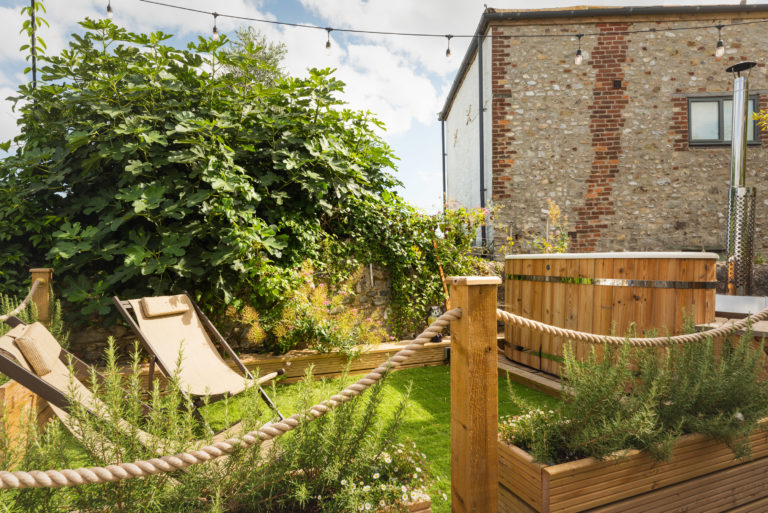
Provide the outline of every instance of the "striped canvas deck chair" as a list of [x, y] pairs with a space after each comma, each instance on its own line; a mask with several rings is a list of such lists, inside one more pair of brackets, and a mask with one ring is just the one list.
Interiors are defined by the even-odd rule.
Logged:
[[[113, 301], [122, 316], [138, 337], [142, 346], [150, 355], [150, 382], [153, 378], [155, 364], [166, 377], [174, 376], [182, 393], [190, 397], [194, 404], [200, 405], [205, 397], [211, 402], [238, 394], [250, 386], [258, 386], [261, 396], [281, 421], [283, 417], [269, 397], [227, 342], [187, 293], [177, 295], [124, 300], [114, 297]], [[213, 337], [231, 359], [239, 373], [229, 366], [213, 343]]]

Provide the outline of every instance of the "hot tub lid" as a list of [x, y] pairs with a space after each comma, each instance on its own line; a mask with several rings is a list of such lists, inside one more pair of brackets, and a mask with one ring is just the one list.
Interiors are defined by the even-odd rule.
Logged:
[[605, 252], [583, 253], [522, 254], [510, 255], [506, 255], [506, 260], [523, 259], [612, 259], [644, 259], [701, 259], [716, 260], [719, 258], [717, 254], [709, 252], [684, 252]]

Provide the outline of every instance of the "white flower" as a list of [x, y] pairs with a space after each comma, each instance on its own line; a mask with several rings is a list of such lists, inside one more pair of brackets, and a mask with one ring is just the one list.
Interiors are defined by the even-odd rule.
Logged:
[[742, 422], [745, 420], [744, 416], [741, 412], [737, 412], [734, 416], [734, 419], [740, 422]]
[[372, 477], [374, 478], [372, 479], [377, 479], [381, 476], [380, 475], [377, 471], [377, 473], [374, 473]]
[[408, 500], [408, 496], [407, 494], [403, 494], [401, 498], [402, 498], [403, 502], [404, 501]]
[[371, 505], [370, 503], [366, 503], [365, 506], [365, 510], [369, 510], [371, 509]]
[[363, 489], [364, 492], [368, 492], [370, 490], [370, 486], [369, 485], [365, 485], [363, 488]]
[[385, 507], [386, 503], [383, 499], [379, 501], [379, 505], [383, 507], [384, 505]]
[[380, 488], [383, 491], [387, 490], [386, 489], [386, 485], [382, 484], [381, 483]]
[[407, 492], [407, 487], [404, 485], [401, 486], [401, 491], [403, 492]]
[[346, 479], [342, 479], [340, 482], [342, 486], [345, 486], [347, 484], [347, 480]]
[[415, 467], [417, 468], [415, 469], [417, 473], [419, 473], [423, 470], [419, 467]]
[[389, 464], [389, 463], [393, 462], [392, 461], [391, 457], [387, 456], [385, 458], [385, 462]]

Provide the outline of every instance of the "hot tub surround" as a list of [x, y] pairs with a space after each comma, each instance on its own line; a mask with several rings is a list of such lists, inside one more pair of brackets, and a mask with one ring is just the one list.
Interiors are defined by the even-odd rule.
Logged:
[[[654, 331], [658, 334], [679, 334], [686, 317], [698, 325], [714, 321], [717, 255], [713, 253], [691, 252], [622, 252], [618, 253], [583, 253], [512, 255], [506, 257], [505, 270], [506, 311], [560, 327], [599, 334], [625, 334], [632, 328], [639, 336]], [[507, 326], [505, 330], [505, 355], [511, 360], [559, 375], [564, 339], [519, 327]], [[589, 349], [589, 344], [573, 343], [577, 358], [583, 357]]]

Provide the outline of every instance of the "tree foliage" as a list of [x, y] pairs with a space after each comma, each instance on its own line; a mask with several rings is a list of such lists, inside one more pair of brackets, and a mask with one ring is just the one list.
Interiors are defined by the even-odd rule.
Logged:
[[280, 292], [279, 280], [262, 279], [278, 272], [273, 263], [296, 261], [321, 234], [328, 219], [371, 203], [397, 182], [384, 170], [392, 165], [390, 149], [372, 132], [372, 116], [342, 108], [337, 96], [343, 85], [326, 70], [310, 70], [307, 78], [284, 78], [271, 87], [252, 81], [245, 87], [240, 77], [224, 71], [234, 67], [245, 70], [258, 64], [249, 53], [220, 52], [222, 42], [201, 39], [183, 51], [163, 44], [170, 37], [160, 32], [149, 35], [132, 34], [108, 21], [84, 21], [85, 35], [74, 35], [68, 49], [48, 60], [38, 89], [22, 86], [17, 101], [21, 111], [20, 151], [3, 162], [0, 177], [2, 200], [0, 220], [6, 251], [0, 263], [5, 281], [18, 282], [28, 264], [47, 259], [66, 280], [65, 299], [84, 303], [86, 315], [94, 304], [104, 313], [104, 301], [91, 301], [117, 291], [127, 295], [164, 292], [173, 288], [211, 289], [228, 296], [245, 287], [270, 295]]
[[[109, 296], [155, 295], [187, 289], [206, 302], [273, 306], [299, 282], [299, 269], [307, 259], [333, 283], [345, 279], [345, 272], [367, 262], [383, 263], [392, 270], [394, 327], [401, 333], [422, 321], [425, 307], [443, 300], [437, 269], [438, 257], [446, 264], [446, 275], [465, 272], [471, 260], [467, 251], [477, 224], [469, 213], [448, 214], [438, 219], [418, 213], [391, 190], [399, 183], [390, 173], [395, 156], [375, 131], [384, 127], [369, 113], [349, 110], [339, 98], [344, 86], [329, 70], [310, 69], [304, 78], [284, 76], [277, 66], [283, 50], [250, 33], [225, 51], [227, 40], [200, 39], [183, 50], [169, 45], [167, 33], [133, 34], [107, 20], [86, 20], [61, 54], [47, 57], [37, 89], [22, 84], [15, 102], [21, 113], [17, 152], [0, 163], [0, 240], [5, 250], [0, 257], [0, 287], [7, 292], [24, 292], [27, 269], [45, 264], [55, 267], [63, 299], [78, 308], [80, 320], [109, 313]], [[434, 233], [443, 224], [443, 238]], [[253, 80], [254, 69], [264, 72]]]

